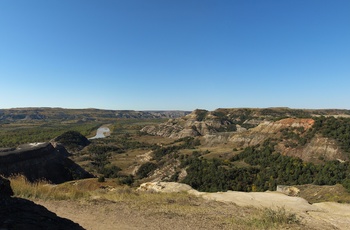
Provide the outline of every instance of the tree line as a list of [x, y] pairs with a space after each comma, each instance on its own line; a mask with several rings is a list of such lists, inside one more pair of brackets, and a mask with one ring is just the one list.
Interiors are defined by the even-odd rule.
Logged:
[[[350, 192], [350, 167], [349, 162], [342, 163], [338, 161], [329, 161], [321, 165], [316, 165], [312, 163], [303, 162], [301, 159], [282, 155], [274, 150], [275, 143], [268, 139], [263, 145], [259, 145], [247, 148], [239, 154], [231, 158], [229, 163], [225, 161], [217, 159], [202, 159], [195, 157], [187, 157], [182, 161], [182, 166], [187, 168], [187, 176], [182, 182], [190, 185], [194, 188], [203, 191], [211, 192], [232, 190], [249, 192], [252, 191], [258, 191], [275, 190], [278, 184], [285, 185], [311, 184], [322, 185], [333, 185], [341, 182]], [[250, 165], [247, 167], [237, 167], [232, 163], [242, 161]]]

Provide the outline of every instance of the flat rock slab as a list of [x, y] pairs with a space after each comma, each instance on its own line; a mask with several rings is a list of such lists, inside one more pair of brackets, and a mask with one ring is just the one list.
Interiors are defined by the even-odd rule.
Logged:
[[223, 202], [231, 202], [236, 204], [240, 206], [251, 206], [259, 208], [279, 208], [283, 207], [287, 210], [295, 212], [299, 212], [318, 211], [321, 209], [308, 203], [305, 199], [298, 197], [294, 197], [288, 196], [282, 193], [276, 192], [247, 192], [227, 191], [229, 192], [208, 193], [204, 193], [200, 194], [203, 198]]
[[303, 219], [303, 221], [311, 226], [316, 226], [316, 229], [343, 229], [345, 230], [350, 229], [350, 204], [343, 204], [331, 202], [326, 202], [310, 204], [304, 199], [300, 197], [295, 197], [286, 195], [280, 192], [244, 192], [232, 191], [212, 193], [200, 192], [185, 184], [173, 182], [151, 182], [142, 184], [138, 190], [141, 191], [164, 192], [184, 192], [210, 200], [227, 203], [233, 203], [239, 206], [248, 206], [258, 208], [269, 208], [273, 209], [284, 208], [285, 210], [296, 214]]
[[350, 204], [345, 204], [330, 202], [324, 202], [320, 203], [316, 203], [312, 205], [319, 208], [323, 211], [312, 211], [308, 213], [311, 216], [316, 219], [323, 220], [323, 221], [328, 223], [335, 227], [337, 229], [349, 229], [350, 227]]

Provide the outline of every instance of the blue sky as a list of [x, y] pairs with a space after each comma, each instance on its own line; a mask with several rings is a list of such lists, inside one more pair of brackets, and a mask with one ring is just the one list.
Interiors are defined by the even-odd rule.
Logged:
[[110, 109], [159, 110], [177, 109], [182, 110], [247, 107], [335, 108], [350, 109], [350, 1], [346, 0], [226, 0], [168, 0], [30, 0], [0, 0], [0, 108], [33, 107], [93, 108]]

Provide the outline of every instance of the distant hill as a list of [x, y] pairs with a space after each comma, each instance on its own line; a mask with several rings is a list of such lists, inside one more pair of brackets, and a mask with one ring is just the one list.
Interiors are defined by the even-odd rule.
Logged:
[[319, 110], [297, 109], [291, 109], [282, 107], [284, 108], [277, 108], [255, 109], [248, 108], [220, 109], [212, 111], [202, 110], [198, 109], [187, 115], [176, 119], [172, 119], [162, 124], [155, 126], [156, 125], [147, 126], [140, 131], [154, 135], [175, 138], [182, 138], [188, 136], [202, 136], [227, 132], [236, 132], [246, 131], [263, 123], [278, 121], [287, 118], [306, 118], [310, 119], [321, 116], [350, 117], [350, 110]]
[[52, 108], [14, 108], [12, 109], [0, 109], [0, 123], [13, 122], [20, 121], [43, 120], [76, 120], [87, 121], [92, 120], [92, 121], [104, 119], [115, 118], [132, 118], [145, 119], [168, 118], [175, 118], [183, 116], [188, 114], [188, 111], [144, 111], [122, 110], [111, 110], [89, 109], [74, 109]]

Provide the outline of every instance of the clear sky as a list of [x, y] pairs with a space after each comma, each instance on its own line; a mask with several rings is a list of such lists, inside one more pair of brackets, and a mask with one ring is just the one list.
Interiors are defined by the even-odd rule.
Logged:
[[218, 108], [254, 107], [329, 108], [350, 109], [350, 0], [29, 0], [0, 0], [0, 108], [27, 107], [46, 107], [157, 110], [192, 110], [198, 108], [212, 110]]

